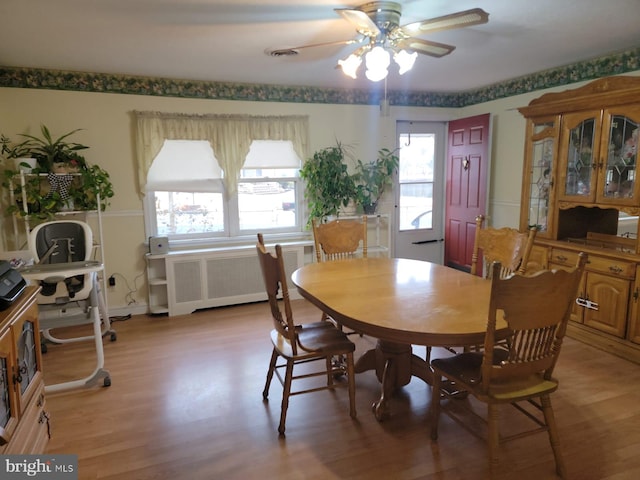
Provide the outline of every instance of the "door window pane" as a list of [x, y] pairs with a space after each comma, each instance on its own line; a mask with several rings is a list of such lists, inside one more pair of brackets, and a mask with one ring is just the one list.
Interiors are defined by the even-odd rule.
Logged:
[[399, 202], [399, 230], [407, 230], [427, 228], [431, 230], [433, 226], [431, 213], [433, 204], [434, 157], [435, 151], [435, 134], [399, 134], [400, 145], [398, 174], [400, 191]]

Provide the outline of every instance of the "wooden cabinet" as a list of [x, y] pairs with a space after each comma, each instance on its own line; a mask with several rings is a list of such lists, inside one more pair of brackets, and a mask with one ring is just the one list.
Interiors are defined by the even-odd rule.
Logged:
[[576, 264], [578, 253], [583, 250], [589, 254], [589, 261], [582, 280], [578, 301], [574, 307], [569, 334], [619, 355], [640, 362], [640, 309], [638, 305], [640, 293], [640, 245], [638, 240], [640, 207], [640, 185], [636, 178], [640, 124], [640, 77], [610, 77], [595, 81], [581, 88], [543, 95], [519, 110], [527, 119], [520, 225], [521, 230], [537, 224], [539, 231], [530, 264], [533, 271], [542, 268], [570, 268]]
[[631, 106], [572, 113], [563, 116], [560, 140], [560, 156], [559, 199], [564, 201], [636, 206], [639, 202], [640, 194], [636, 180], [636, 170], [638, 131], [640, 123], [640, 106]]
[[[602, 257], [592, 252], [589, 259], [578, 294], [579, 303], [574, 304], [572, 320], [594, 328], [601, 331], [621, 338], [625, 338], [629, 304], [630, 290], [636, 271], [635, 263], [613, 258]], [[550, 268], [570, 268], [576, 265], [579, 252], [553, 247], [550, 260]]]
[[42, 365], [36, 297], [39, 290], [35, 287], [28, 287], [19, 299], [5, 311], [0, 312], [0, 363], [1, 367], [0, 386], [0, 454], [29, 454], [44, 453], [49, 436], [49, 417], [46, 411]]
[[631, 304], [627, 337], [630, 341], [640, 345], [640, 264], [636, 268], [635, 284], [632, 289], [630, 306]]
[[597, 309], [584, 308], [583, 324], [618, 337], [623, 338], [625, 334], [627, 319], [627, 309], [630, 285], [630, 281], [587, 271], [585, 278], [585, 294], [587, 299], [592, 301], [599, 305]]
[[527, 146], [525, 150], [526, 180], [523, 184], [523, 207], [526, 211], [525, 215], [521, 218], [524, 223], [523, 232], [534, 226], [537, 226], [537, 237], [549, 237], [549, 228], [553, 223], [555, 211], [551, 206], [555, 205], [555, 195], [554, 182], [557, 175], [557, 144], [559, 135], [560, 115], [550, 115], [530, 119], [527, 124]]

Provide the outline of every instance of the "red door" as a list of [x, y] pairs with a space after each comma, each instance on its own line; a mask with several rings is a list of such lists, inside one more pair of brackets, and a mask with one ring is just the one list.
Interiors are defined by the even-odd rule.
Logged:
[[480, 214], [484, 215], [486, 207], [486, 194], [490, 139], [489, 137], [490, 113], [449, 122], [449, 126], [446, 177], [445, 238], [445, 265], [470, 272], [472, 251], [475, 234], [475, 218]]

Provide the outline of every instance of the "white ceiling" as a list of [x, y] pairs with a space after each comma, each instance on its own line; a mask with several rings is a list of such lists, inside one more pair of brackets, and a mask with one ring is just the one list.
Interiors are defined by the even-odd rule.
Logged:
[[[367, 88], [373, 85], [363, 77], [353, 81], [335, 68], [338, 59], [346, 57], [355, 47], [337, 46], [301, 50], [298, 56], [274, 58], [265, 54], [265, 50], [356, 38], [357, 34], [351, 25], [334, 12], [334, 8], [357, 7], [367, 1], [289, 0], [255, 0], [248, 2], [233, 0], [0, 0], [0, 65], [207, 81], [345, 88]], [[419, 56], [413, 71], [401, 77], [392, 68], [388, 80], [388, 89], [423, 91], [458, 92], [581, 61], [595, 58], [640, 46], [640, 0], [399, 0], [403, 7], [402, 24], [478, 7], [490, 13], [487, 24], [423, 35], [419, 38], [455, 45], [457, 50], [442, 58]]]

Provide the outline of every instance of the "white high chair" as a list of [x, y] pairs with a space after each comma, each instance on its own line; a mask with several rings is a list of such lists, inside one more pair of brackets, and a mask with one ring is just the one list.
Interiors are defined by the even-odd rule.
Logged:
[[[42, 223], [33, 228], [28, 240], [29, 249], [34, 257], [35, 265], [20, 270], [23, 276], [34, 283], [39, 283], [42, 289], [38, 297], [40, 329], [45, 340], [58, 344], [90, 340], [95, 341], [96, 355], [96, 366], [92, 373], [84, 378], [53, 385], [45, 385], [45, 392], [51, 392], [91, 386], [103, 379], [103, 386], [110, 386], [111, 382], [109, 372], [104, 369], [104, 355], [102, 337], [108, 334], [112, 342], [116, 340], [116, 333], [111, 327], [108, 313], [100, 288], [99, 273], [105, 271], [102, 263], [91, 259], [93, 248], [93, 232], [87, 223], [74, 220], [63, 220]], [[93, 335], [65, 338], [55, 337], [50, 331], [57, 328], [88, 324], [93, 324]]]

